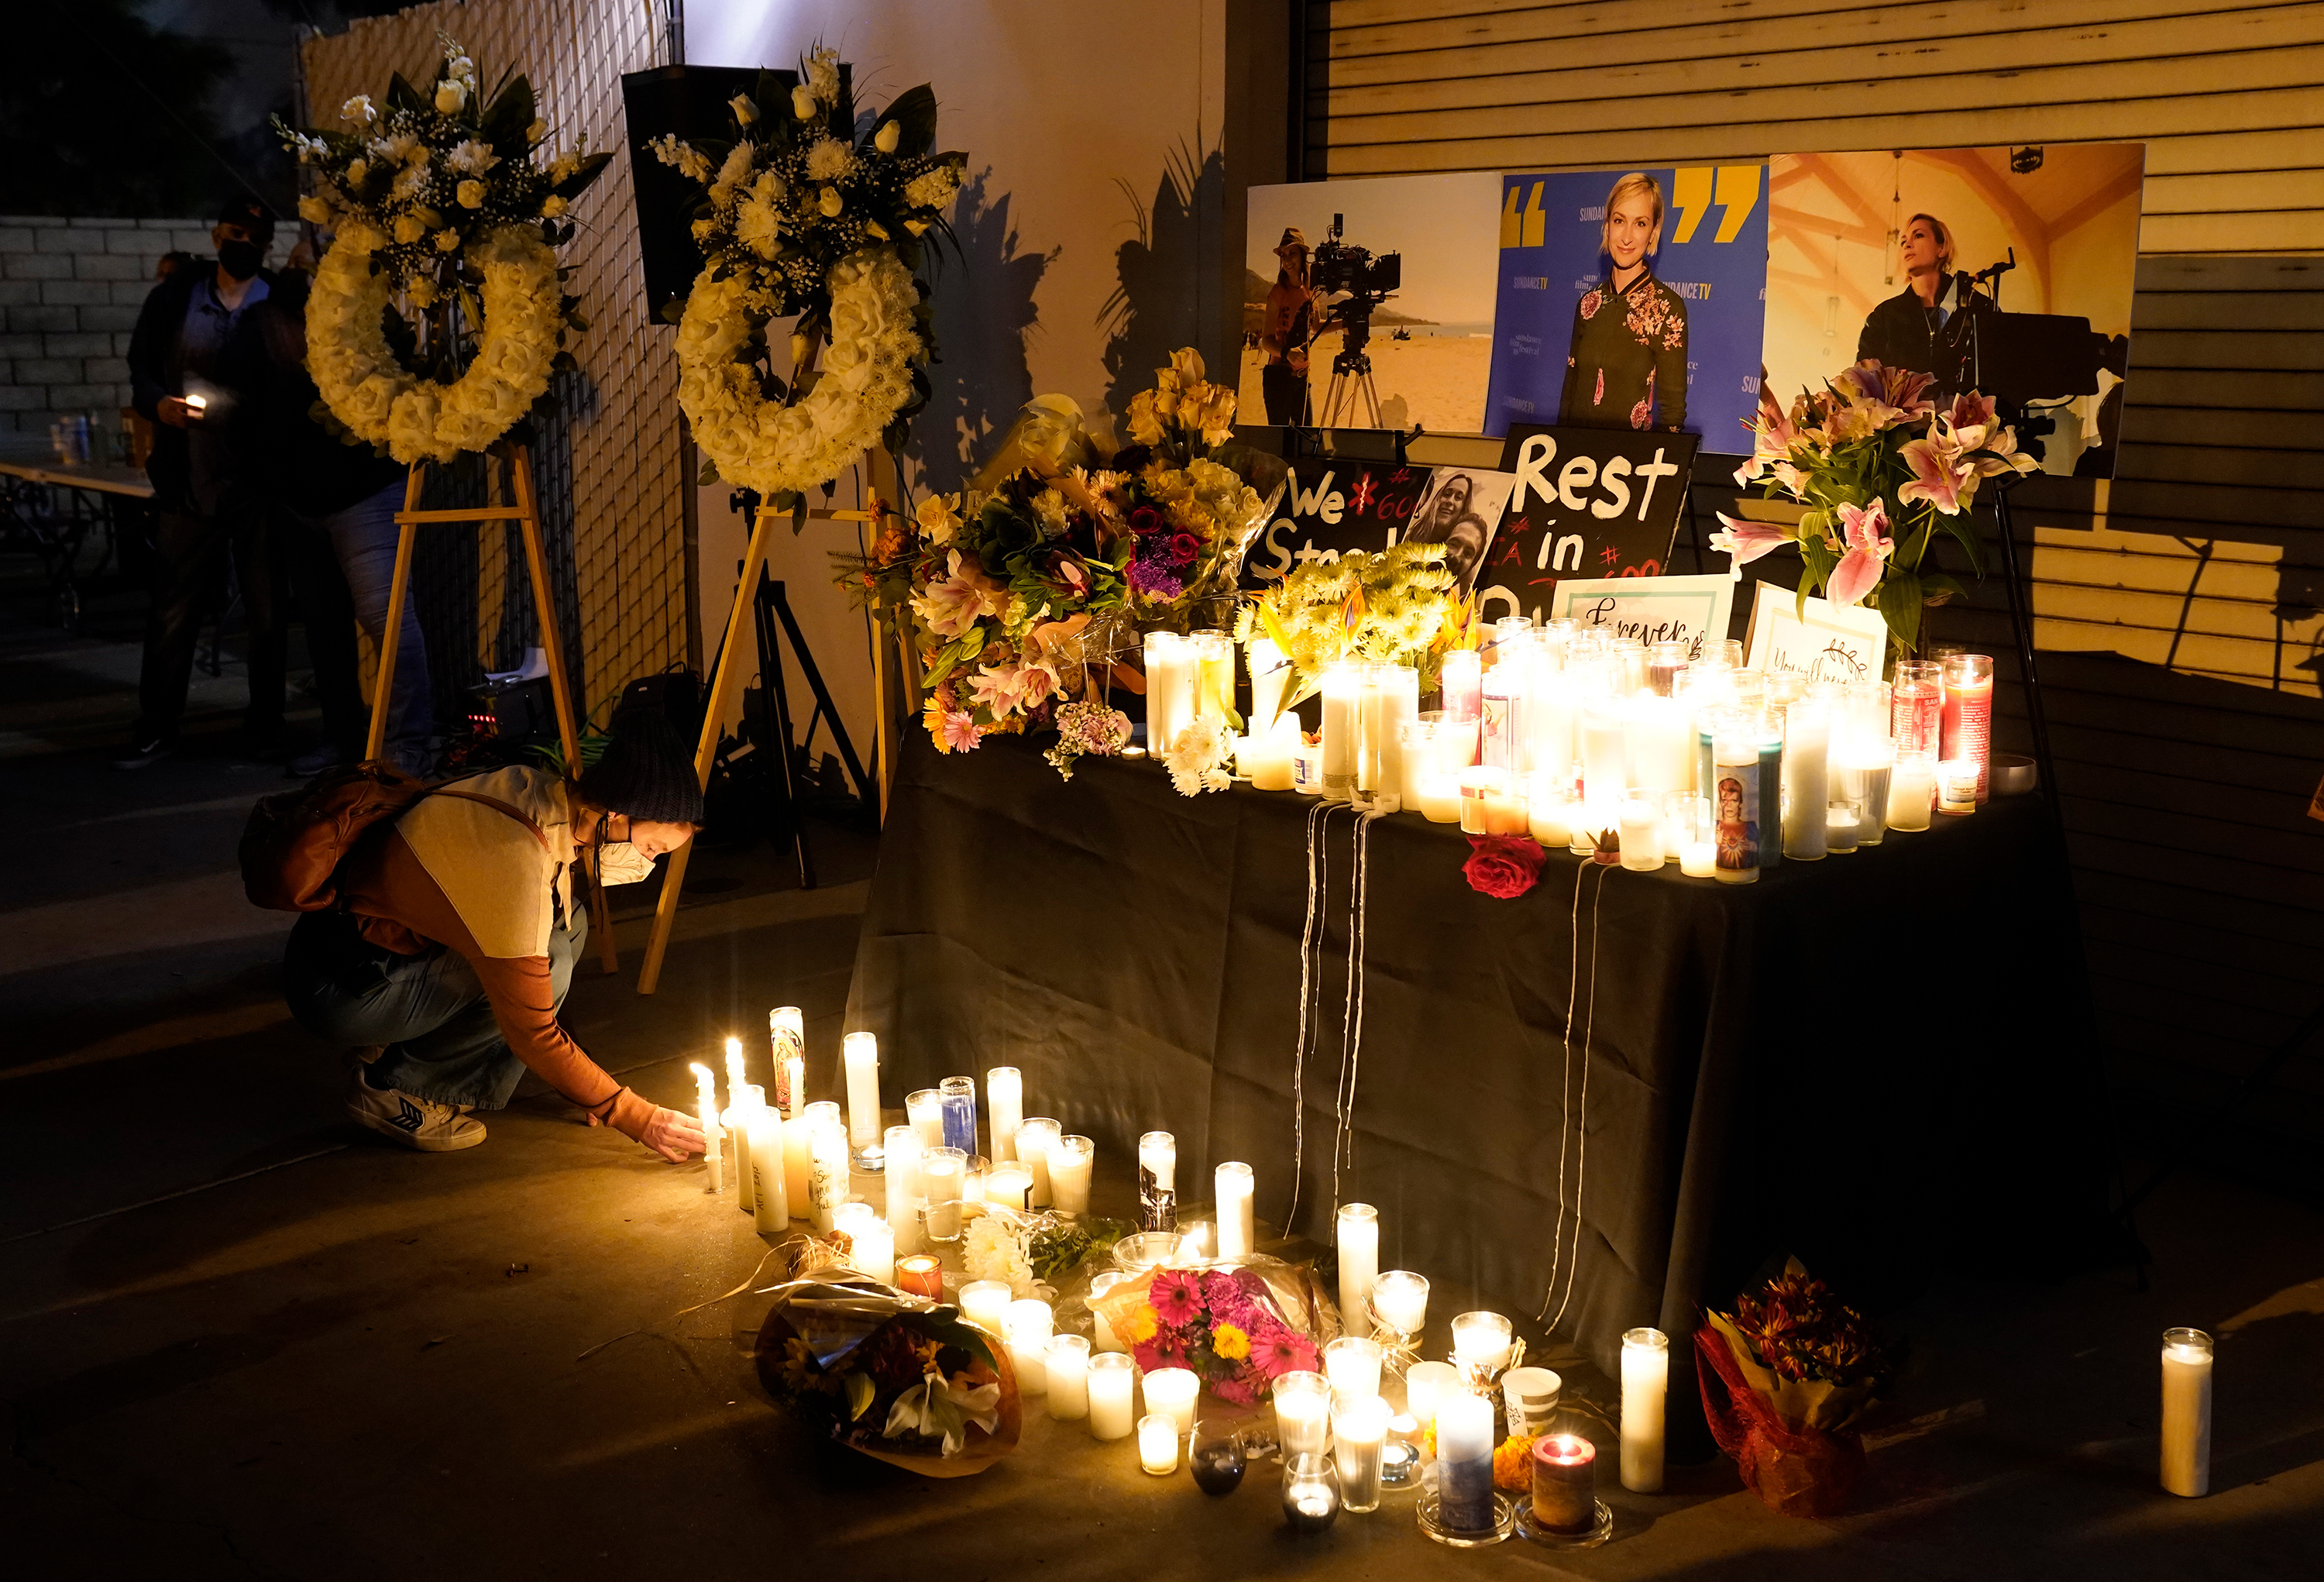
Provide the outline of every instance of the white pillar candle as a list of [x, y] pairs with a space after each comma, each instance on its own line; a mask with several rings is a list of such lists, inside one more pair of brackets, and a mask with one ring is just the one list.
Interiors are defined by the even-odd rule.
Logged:
[[884, 1220], [875, 1217], [866, 1217], [849, 1229], [853, 1244], [848, 1265], [886, 1284], [893, 1284], [895, 1276], [895, 1236]]
[[1624, 747], [1629, 785], [1661, 793], [1692, 789], [1693, 735], [1691, 717], [1684, 705], [1674, 698], [1646, 697], [1632, 701], [1626, 723]]
[[1627, 710], [1619, 699], [1601, 698], [1591, 701], [1581, 712], [1578, 729], [1581, 740], [1584, 802], [1594, 808], [1612, 809], [1627, 787]]
[[1461, 816], [1461, 799], [1460, 782], [1452, 774], [1439, 771], [1425, 772], [1419, 780], [1418, 810], [1428, 821], [1438, 823], [1456, 823]]
[[2209, 1482], [2213, 1342], [2211, 1337], [2200, 1329], [2179, 1328], [2165, 1331], [2162, 1354], [2161, 1485], [2164, 1491], [2179, 1496], [2194, 1497], [2208, 1494]]
[[1222, 724], [1234, 710], [1235, 683], [1235, 649], [1232, 635], [1223, 631], [1206, 631], [1191, 634], [1190, 641], [1194, 655], [1195, 686], [1194, 713], [1199, 717], [1207, 717]]
[[1031, 1117], [1021, 1122], [1016, 1128], [1017, 1158], [1029, 1172], [1031, 1183], [1029, 1204], [1034, 1208], [1053, 1207], [1055, 1200], [1050, 1164], [1051, 1156], [1062, 1131], [1059, 1122], [1050, 1117]]
[[1088, 1419], [1093, 1438], [1106, 1441], [1118, 1440], [1132, 1433], [1134, 1420], [1133, 1402], [1136, 1374], [1134, 1360], [1126, 1353], [1116, 1351], [1090, 1357], [1087, 1370]]
[[1440, 710], [1444, 726], [1439, 734], [1445, 750], [1441, 761], [1443, 767], [1456, 772], [1477, 762], [1482, 689], [1481, 656], [1477, 650], [1465, 648], [1446, 652], [1440, 661]]
[[1162, 1415], [1175, 1422], [1181, 1436], [1193, 1432], [1195, 1405], [1200, 1387], [1200, 1377], [1190, 1369], [1172, 1367], [1150, 1371], [1144, 1375], [1142, 1389], [1145, 1409], [1148, 1413]]
[[804, 1052], [803, 1012], [794, 1005], [770, 1010], [770, 1057], [775, 1090], [772, 1100], [786, 1120], [796, 1119], [804, 1102]]
[[883, 1208], [899, 1253], [918, 1253], [922, 1240], [920, 1206], [924, 1191], [920, 1168], [924, 1151], [918, 1132], [908, 1124], [888, 1127], [884, 1133], [885, 1170]]
[[[921, 1136], [925, 1149], [931, 1150], [945, 1146], [940, 1092], [934, 1088], [926, 1088], [907, 1094], [907, 1118]], [[970, 1151], [964, 1150], [964, 1157]]]
[[1562, 674], [1537, 676], [1534, 698], [1526, 714], [1532, 739], [1528, 760], [1535, 773], [1547, 776], [1560, 791], [1570, 795], [1573, 782], [1575, 708], [1572, 686]]
[[1095, 1302], [1117, 1285], [1132, 1277], [1129, 1272], [1119, 1271], [1108, 1271], [1093, 1277], [1090, 1287], [1089, 1304], [1093, 1324], [1093, 1349], [1099, 1353], [1123, 1353], [1127, 1349], [1118, 1339], [1106, 1318]]
[[1379, 1393], [1383, 1355], [1380, 1345], [1370, 1337], [1343, 1336], [1327, 1344], [1322, 1355], [1335, 1403], [1367, 1399]]
[[958, 1303], [963, 1318], [996, 1337], [1003, 1336], [1005, 1313], [1013, 1299], [1012, 1288], [1004, 1281], [978, 1281], [964, 1283], [958, 1291]]
[[924, 1151], [919, 1165], [921, 1190], [926, 1203], [925, 1232], [931, 1241], [948, 1244], [958, 1240], [962, 1228], [965, 1157], [959, 1150], [938, 1147]]
[[1493, 1494], [1493, 1405], [1487, 1398], [1463, 1392], [1446, 1395], [1439, 1400], [1437, 1420], [1437, 1477], [1439, 1523], [1446, 1530], [1463, 1533], [1489, 1532], [1496, 1524]]
[[1022, 1079], [1020, 1071], [1014, 1067], [991, 1068], [986, 1073], [986, 1093], [991, 1114], [991, 1144], [989, 1157], [995, 1162], [1016, 1159], [1015, 1135], [1022, 1115]]
[[1376, 1396], [1348, 1402], [1336, 1408], [1333, 1414], [1333, 1459], [1341, 1481], [1343, 1508], [1352, 1513], [1366, 1513], [1379, 1509], [1381, 1488], [1381, 1458], [1391, 1413], [1387, 1402]]
[[735, 1184], [738, 1207], [745, 1213], [754, 1212], [755, 1187], [751, 1157], [749, 1124], [750, 1113], [745, 1089], [737, 1087], [731, 1095], [732, 1102], [720, 1121], [732, 1157], [731, 1171]]
[[1148, 750], [1157, 756], [1164, 753], [1193, 720], [1195, 708], [1196, 655], [1192, 644], [1183, 635], [1168, 633], [1148, 633], [1144, 639]]
[[1624, 1487], [1634, 1492], [1657, 1492], [1664, 1482], [1665, 1422], [1669, 1357], [1667, 1336], [1656, 1328], [1640, 1328], [1624, 1334], [1621, 1358], [1620, 1477]]
[[1373, 680], [1379, 701], [1378, 722], [1378, 752], [1380, 761], [1379, 787], [1401, 796], [1407, 781], [1404, 743], [1406, 726], [1418, 718], [1419, 676], [1412, 666], [1385, 664], [1373, 667]]
[[1138, 1427], [1139, 1456], [1142, 1469], [1149, 1475], [1166, 1476], [1176, 1472], [1179, 1452], [1179, 1431], [1173, 1419], [1167, 1416], [1150, 1413], [1139, 1420]]
[[695, 1061], [688, 1067], [695, 1078], [697, 1090], [697, 1115], [706, 1137], [705, 1161], [707, 1174], [706, 1191], [715, 1193], [722, 1189], [723, 1179], [720, 1124], [715, 1092], [715, 1079], [709, 1067]]
[[1046, 1357], [1055, 1319], [1048, 1302], [1033, 1298], [1010, 1301], [1002, 1315], [1002, 1332], [1017, 1374], [1020, 1395], [1041, 1394], [1047, 1389]]
[[1095, 1145], [1093, 1139], [1076, 1134], [1061, 1137], [1049, 1152], [1048, 1165], [1051, 1190], [1057, 1212], [1077, 1217], [1088, 1215]]
[[881, 1147], [883, 1124], [880, 1103], [878, 1076], [879, 1065], [877, 1036], [867, 1031], [845, 1034], [843, 1050], [850, 1145], [859, 1158]]
[[1363, 1337], [1370, 1332], [1366, 1303], [1379, 1272], [1379, 1224], [1378, 1208], [1368, 1203], [1342, 1204], [1337, 1213], [1335, 1243], [1338, 1255], [1339, 1297], [1343, 1334]]
[[816, 1109], [836, 1109], [836, 1105], [816, 1105], [802, 1118], [810, 1138], [810, 1174], [808, 1196], [814, 1228], [820, 1235], [834, 1229], [835, 1210], [844, 1201], [851, 1180], [848, 1139], [844, 1126], [835, 1114], [816, 1115]]
[[1174, 1135], [1168, 1132], [1156, 1131], [1141, 1135], [1139, 1144], [1140, 1229], [1148, 1232], [1176, 1229], [1176, 1202], [1175, 1178], [1176, 1153]]
[[1410, 1364], [1405, 1374], [1406, 1410], [1423, 1429], [1435, 1424], [1441, 1401], [1461, 1389], [1461, 1372], [1447, 1362], [1425, 1361]]
[[1278, 1375], [1272, 1386], [1278, 1439], [1286, 1466], [1297, 1454], [1323, 1455], [1328, 1448], [1329, 1418], [1333, 1392], [1324, 1375], [1310, 1371], [1296, 1371]]
[[1241, 736], [1237, 750], [1237, 772], [1249, 778], [1254, 789], [1265, 791], [1292, 791], [1294, 784], [1294, 759], [1300, 743], [1296, 715], [1281, 715], [1268, 729]]
[[1508, 1318], [1494, 1312], [1474, 1311], [1456, 1316], [1452, 1322], [1454, 1363], [1488, 1370], [1498, 1370], [1507, 1365], [1514, 1345], [1513, 1326]]
[[754, 1228], [762, 1235], [788, 1231], [789, 1223], [784, 1123], [777, 1110], [761, 1105], [750, 1115]]
[[1044, 1359], [1048, 1415], [1055, 1420], [1071, 1420], [1087, 1417], [1089, 1410], [1087, 1377], [1091, 1344], [1087, 1337], [1067, 1334], [1052, 1336], [1046, 1344]]
[[983, 1200], [988, 1203], [1022, 1211], [1030, 1208], [1030, 1196], [1034, 1179], [1029, 1169], [1021, 1161], [991, 1166], [985, 1173], [983, 1180]]
[[1323, 795], [1330, 800], [1348, 800], [1357, 785], [1361, 732], [1360, 702], [1365, 667], [1352, 663], [1338, 663], [1326, 668], [1322, 680]]
[[1665, 863], [1662, 810], [1653, 793], [1645, 788], [1639, 788], [1618, 805], [1617, 814], [1619, 832], [1621, 866], [1631, 871], [1650, 872], [1661, 869]]
[[1218, 1255], [1222, 1260], [1248, 1257], [1253, 1250], [1255, 1232], [1253, 1207], [1255, 1182], [1251, 1165], [1240, 1161], [1224, 1161], [1214, 1168], [1214, 1180], [1218, 1235]]
[[1390, 1271], [1377, 1277], [1372, 1289], [1372, 1307], [1382, 1323], [1406, 1336], [1417, 1335], [1425, 1327], [1429, 1282], [1425, 1277], [1408, 1271]]
[[812, 1171], [812, 1150], [811, 1131], [803, 1114], [786, 1116], [780, 1135], [786, 1196], [791, 1210], [802, 1218], [810, 1217], [812, 1209], [811, 1179]]
[[1787, 860], [1820, 860], [1827, 855], [1830, 710], [1821, 698], [1804, 698], [1790, 704], [1785, 712], [1783, 769], [1783, 856]]

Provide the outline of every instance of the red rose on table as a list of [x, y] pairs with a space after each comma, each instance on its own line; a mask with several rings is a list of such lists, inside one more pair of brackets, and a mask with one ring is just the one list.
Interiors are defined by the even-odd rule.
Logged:
[[1472, 853], [1462, 870], [1472, 890], [1497, 899], [1512, 899], [1534, 888], [1547, 855], [1540, 844], [1529, 836], [1469, 837]]

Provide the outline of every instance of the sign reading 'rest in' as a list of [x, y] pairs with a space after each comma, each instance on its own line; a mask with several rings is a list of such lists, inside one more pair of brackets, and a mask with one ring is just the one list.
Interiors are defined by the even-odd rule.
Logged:
[[1551, 606], [1560, 580], [1662, 576], [1665, 569], [1699, 441], [1693, 434], [1524, 425], [1512, 428], [1504, 449], [1502, 470], [1512, 481], [1508, 516], [1480, 578], [1486, 618], [1515, 614], [1542, 615]]

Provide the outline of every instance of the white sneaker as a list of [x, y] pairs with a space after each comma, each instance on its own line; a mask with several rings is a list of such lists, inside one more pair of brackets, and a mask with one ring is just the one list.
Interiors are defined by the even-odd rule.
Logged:
[[395, 1090], [382, 1090], [369, 1086], [359, 1069], [352, 1078], [345, 1109], [351, 1119], [406, 1146], [422, 1152], [451, 1152], [475, 1146], [486, 1141], [487, 1128], [466, 1113], [467, 1106], [451, 1106]]

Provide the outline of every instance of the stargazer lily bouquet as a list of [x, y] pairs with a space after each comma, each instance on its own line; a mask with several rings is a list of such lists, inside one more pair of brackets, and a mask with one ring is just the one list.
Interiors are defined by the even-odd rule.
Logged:
[[1763, 387], [1753, 430], [1753, 454], [1736, 475], [1738, 483], [1762, 482], [1768, 498], [1788, 498], [1808, 507], [1795, 526], [1720, 515], [1722, 529], [1711, 544], [1731, 554], [1736, 569], [1787, 544], [1796, 546], [1804, 562], [1800, 597], [1819, 594], [1841, 606], [1870, 600], [1903, 652], [1916, 649], [1923, 608], [1943, 603], [1963, 591], [1953, 578], [1928, 568], [1929, 550], [1940, 527], [1960, 543], [1975, 573], [1983, 576], [1981, 548], [1967, 513], [1983, 478], [2035, 471], [2037, 461], [2017, 450], [2014, 429], [1997, 421], [1996, 402], [1973, 392], [1959, 395], [1943, 410], [1927, 397], [1932, 377], [1866, 358], [1827, 383], [1824, 392], [1803, 394], [1786, 413]]

